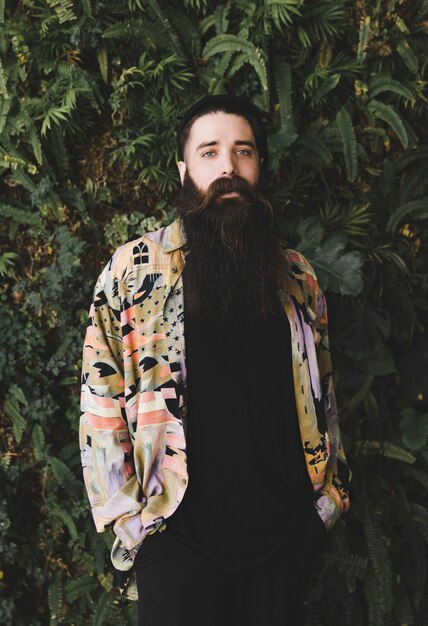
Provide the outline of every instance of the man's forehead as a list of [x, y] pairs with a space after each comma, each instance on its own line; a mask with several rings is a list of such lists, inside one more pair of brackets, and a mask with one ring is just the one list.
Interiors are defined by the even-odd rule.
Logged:
[[[254, 135], [251, 127], [247, 119], [243, 116], [233, 113], [220, 112], [212, 112], [202, 115], [194, 121], [190, 130], [189, 140], [193, 142], [199, 142], [203, 140], [210, 141], [219, 141], [225, 138], [232, 140], [247, 140], [254, 143]], [[236, 133], [240, 134], [235, 137]]]

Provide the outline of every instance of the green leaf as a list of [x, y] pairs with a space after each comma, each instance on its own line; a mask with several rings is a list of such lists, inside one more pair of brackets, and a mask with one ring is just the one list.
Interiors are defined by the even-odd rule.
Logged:
[[291, 65], [285, 61], [286, 60], [278, 55], [274, 57], [274, 68], [275, 84], [279, 102], [279, 110], [281, 127], [280, 131], [284, 136], [297, 138], [297, 134], [295, 129], [293, 115], [292, 92], [292, 76]]
[[19, 255], [13, 252], [5, 252], [0, 255], [0, 276], [13, 276], [14, 272], [13, 268], [15, 264], [16, 260], [20, 259]]
[[367, 54], [368, 45], [371, 37], [371, 19], [368, 14], [360, 19], [359, 39], [358, 43], [357, 54], [357, 60], [360, 62], [364, 61]]
[[390, 335], [391, 329], [390, 315], [388, 310], [369, 302], [359, 302], [357, 308], [346, 316], [343, 323], [344, 327], [341, 333], [341, 346], [343, 351], [352, 358], [359, 360], [367, 358], [370, 360], [372, 354], [381, 349], [387, 341]]
[[71, 604], [79, 598], [86, 595], [88, 591], [96, 587], [96, 582], [94, 581], [94, 577], [88, 574], [83, 574], [82, 576], [67, 581], [65, 588], [65, 592], [67, 604], [73, 605]]
[[376, 100], [371, 100], [368, 105], [368, 110], [370, 111], [374, 118], [380, 119], [388, 124], [395, 133], [402, 144], [403, 148], [407, 149], [408, 145], [408, 136], [403, 121], [392, 105], [386, 104]]
[[411, 213], [414, 219], [426, 219], [428, 216], [428, 196], [420, 199], [410, 201], [403, 204], [396, 208], [388, 220], [387, 229], [391, 232], [395, 231], [400, 221]]
[[393, 79], [388, 76], [374, 76], [369, 83], [369, 92], [370, 98], [374, 98], [380, 94], [385, 92], [394, 93], [408, 100], [413, 101], [415, 99], [412, 91], [397, 80]]
[[45, 456], [45, 436], [42, 428], [40, 424], [35, 424], [32, 430], [32, 440], [34, 456], [37, 461], [42, 460]]
[[25, 428], [26, 422], [25, 418], [22, 415], [17, 404], [13, 400], [7, 399], [4, 404], [4, 411], [7, 416], [11, 418], [12, 422], [13, 433], [16, 441], [19, 444], [21, 441], [23, 433]]
[[343, 406], [341, 410], [341, 416], [343, 420], [350, 414], [355, 411], [368, 394], [371, 385], [373, 381], [373, 376], [368, 376], [364, 382], [357, 391]]
[[359, 368], [370, 375], [377, 376], [385, 376], [385, 375], [397, 372], [393, 354], [391, 349], [385, 342], [375, 351], [371, 352], [370, 356], [360, 359], [356, 361]]
[[50, 514], [60, 519], [64, 524], [69, 532], [71, 539], [77, 539], [78, 535], [78, 532], [74, 521], [68, 512], [58, 507], [54, 507], [50, 510]]
[[71, 21], [77, 19], [77, 17], [73, 11], [73, 0], [45, 0], [50, 7], [54, 8], [60, 24], [61, 24], [67, 21]]
[[208, 58], [217, 54], [232, 52], [242, 52], [247, 54], [247, 61], [251, 64], [259, 77], [263, 89], [267, 91], [267, 74], [265, 61], [261, 50], [249, 41], [238, 36], [230, 34], [226, 34], [213, 37], [206, 45], [203, 51], [203, 57]]
[[217, 35], [224, 34], [226, 33], [229, 24], [228, 15], [231, 8], [231, 3], [227, 2], [216, 7], [214, 14], [215, 28]]
[[66, 489], [80, 490], [81, 485], [76, 479], [74, 475], [64, 462], [59, 459], [55, 457], [49, 457], [48, 463], [54, 476], [60, 485]]
[[398, 424], [403, 432], [402, 439], [405, 445], [412, 450], [417, 450], [423, 448], [426, 444], [428, 436], [428, 413], [421, 413], [416, 411], [412, 408], [408, 407], [401, 411], [402, 418]]
[[320, 102], [324, 96], [333, 90], [338, 84], [340, 82], [341, 76], [339, 73], [335, 73], [329, 76], [328, 76], [322, 81], [320, 85], [316, 90], [314, 96], [314, 102]]
[[417, 73], [419, 68], [418, 63], [418, 59], [416, 55], [412, 49], [407, 41], [400, 41], [397, 46], [397, 51], [401, 58], [408, 68], [413, 74]]
[[108, 54], [107, 49], [106, 47], [102, 47], [97, 53], [97, 57], [100, 70], [103, 81], [107, 84], [108, 82]]
[[50, 611], [50, 615], [51, 623], [54, 622], [55, 623], [59, 620], [61, 611], [63, 604], [63, 593], [62, 582], [58, 575], [48, 588], [48, 602]]
[[363, 285], [361, 270], [364, 258], [363, 254], [358, 251], [343, 252], [347, 241], [346, 235], [341, 232], [335, 232], [326, 237], [322, 244], [318, 243], [315, 248], [311, 248], [315, 241], [319, 240], [321, 233], [321, 228], [314, 229], [306, 238], [307, 227], [310, 223], [305, 220], [303, 225], [299, 225], [298, 230], [301, 240], [298, 248], [308, 259], [314, 268], [320, 285], [323, 290], [331, 289], [342, 294], [355, 295], [361, 292]]
[[179, 57], [183, 58], [187, 57], [183, 49], [179, 39], [172, 25], [158, 0], [147, 0], [147, 3], [162, 29], [165, 36], [170, 43], [172, 49]]
[[3, 407], [4, 413], [11, 418], [13, 432], [15, 439], [18, 444], [21, 442], [22, 436], [27, 423], [27, 421], [21, 412], [20, 405], [28, 406], [28, 402], [22, 389], [17, 384], [13, 383], [8, 390]]
[[416, 460], [415, 456], [406, 450], [394, 444], [387, 441], [369, 441], [358, 442], [355, 446], [357, 455], [377, 455], [386, 457], [401, 461], [412, 465]]
[[342, 143], [348, 180], [352, 183], [356, 179], [358, 170], [357, 157], [357, 145], [354, 127], [350, 115], [343, 105], [336, 116], [336, 122], [338, 130]]
[[320, 138], [313, 135], [306, 136], [299, 136], [298, 141], [298, 145], [302, 145], [303, 147], [312, 152], [322, 160], [324, 164], [329, 164], [333, 160], [333, 156], [331, 151], [328, 147]]

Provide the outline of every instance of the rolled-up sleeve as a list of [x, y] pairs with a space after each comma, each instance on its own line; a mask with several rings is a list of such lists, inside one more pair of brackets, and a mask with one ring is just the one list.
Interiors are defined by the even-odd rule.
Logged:
[[81, 385], [81, 407], [79, 437], [84, 480], [97, 532], [102, 532], [112, 526], [115, 533], [126, 547], [131, 549], [141, 541], [146, 533], [141, 521], [141, 513], [144, 503], [136, 476], [133, 458], [133, 448], [126, 417], [126, 411], [123, 354], [123, 340], [120, 320], [121, 304], [119, 282], [113, 271], [113, 264], [111, 259], [100, 275], [96, 283], [83, 345]]
[[352, 473], [347, 460], [342, 442], [334, 384], [328, 330], [328, 323], [327, 302], [323, 292], [319, 289], [317, 301], [317, 314], [319, 338], [317, 345], [317, 357], [322, 393], [322, 400], [326, 417], [328, 441], [327, 448], [329, 455], [326, 467], [325, 482], [320, 490], [317, 505], [321, 510], [321, 515], [329, 530], [342, 513], [346, 512], [350, 506], [349, 492]]

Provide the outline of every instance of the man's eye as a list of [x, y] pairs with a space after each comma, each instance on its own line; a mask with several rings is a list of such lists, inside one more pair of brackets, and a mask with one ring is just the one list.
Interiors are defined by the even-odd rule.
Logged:
[[204, 153], [203, 152], [202, 157], [213, 155], [216, 153], [213, 151], [208, 151]]
[[245, 154], [244, 155], [244, 156], [248, 156], [251, 155], [251, 151], [247, 149], [241, 149], [237, 152]]

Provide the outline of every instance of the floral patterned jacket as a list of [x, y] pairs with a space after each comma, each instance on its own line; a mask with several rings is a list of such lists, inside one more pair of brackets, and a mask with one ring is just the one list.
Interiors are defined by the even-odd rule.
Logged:
[[[120, 591], [129, 598], [137, 599], [135, 579], [132, 575], [133, 557], [146, 534], [164, 530], [167, 518], [173, 514], [183, 498], [189, 480], [186, 462], [186, 425], [187, 407], [184, 305], [182, 276], [187, 250], [181, 221], [179, 217], [170, 224], [118, 248], [101, 273], [95, 287], [83, 349], [80, 431], [80, 445], [84, 479], [97, 531], [102, 532], [112, 527], [116, 538], [112, 551], [113, 564], [123, 561], [120, 569], [130, 571]], [[283, 248], [289, 267], [287, 282], [279, 294], [290, 323], [295, 394], [301, 437], [307, 468], [314, 490], [314, 505], [327, 530], [331, 529], [341, 514], [350, 508], [349, 487], [352, 474], [347, 462], [341, 439], [332, 373], [328, 336], [326, 301], [310, 263], [298, 251]]]

